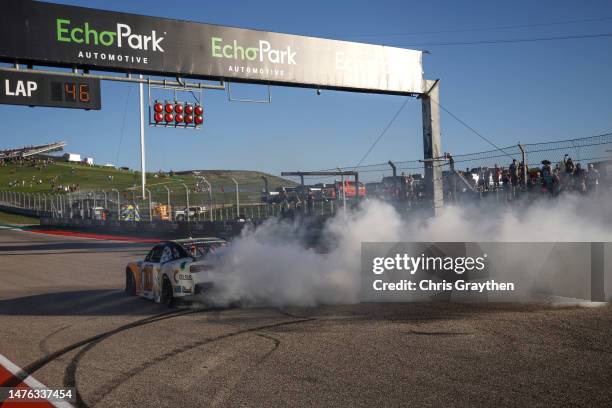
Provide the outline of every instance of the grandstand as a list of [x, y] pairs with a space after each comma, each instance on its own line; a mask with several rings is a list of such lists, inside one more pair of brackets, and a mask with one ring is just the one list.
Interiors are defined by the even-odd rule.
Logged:
[[19, 148], [12, 149], [0, 150], [0, 160], [4, 160], [6, 161], [23, 159], [29, 157], [47, 153], [62, 151], [66, 145], [66, 141], [57, 142], [43, 145], [33, 146], [27, 146]]

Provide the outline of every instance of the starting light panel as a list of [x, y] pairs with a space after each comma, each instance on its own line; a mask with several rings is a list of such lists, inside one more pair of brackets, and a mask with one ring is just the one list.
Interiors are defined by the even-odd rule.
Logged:
[[161, 102], [156, 100], [150, 107], [150, 125], [155, 126], [191, 128], [198, 128], [204, 123], [204, 108], [198, 103], [193, 103], [177, 101], [167, 101]]
[[14, 71], [0, 71], [0, 104], [36, 106], [97, 110], [101, 110], [101, 98], [100, 81], [96, 79], [71, 75], [40, 73], [24, 70], [24, 72]]

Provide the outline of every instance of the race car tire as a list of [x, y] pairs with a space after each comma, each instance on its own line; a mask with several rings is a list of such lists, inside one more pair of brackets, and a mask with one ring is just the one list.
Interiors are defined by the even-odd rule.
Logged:
[[162, 289], [160, 303], [161, 303], [169, 307], [173, 307], [175, 303], [175, 299], [174, 299], [172, 286], [168, 278], [164, 277], [162, 285]]
[[130, 295], [135, 295], [136, 293], [136, 288], [134, 278], [132, 273], [130, 269], [126, 269], [126, 277], [125, 288], [125, 292]]

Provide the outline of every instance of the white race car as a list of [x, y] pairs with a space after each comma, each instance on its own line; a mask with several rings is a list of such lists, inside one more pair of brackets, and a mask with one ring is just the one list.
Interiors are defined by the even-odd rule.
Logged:
[[209, 256], [228, 243], [224, 240], [219, 238], [198, 238], [160, 242], [153, 247], [144, 259], [131, 262], [127, 265], [125, 272], [125, 290], [128, 294], [140, 296], [170, 306], [174, 305], [177, 299], [194, 300], [196, 295], [210, 291], [214, 285], [210, 271], [213, 267], [203, 259]]

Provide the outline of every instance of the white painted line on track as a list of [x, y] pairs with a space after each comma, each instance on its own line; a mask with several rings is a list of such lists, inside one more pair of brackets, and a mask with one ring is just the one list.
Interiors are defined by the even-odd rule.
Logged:
[[[14, 376], [20, 379], [19, 374], [23, 372], [21, 368], [0, 353], [0, 364]], [[48, 390], [48, 387], [47, 387], [30, 375], [24, 379], [20, 381], [25, 384], [31, 388], [36, 389], [41, 389]], [[68, 402], [55, 402], [49, 400], [48, 402], [57, 408], [74, 408], [74, 406]]]

